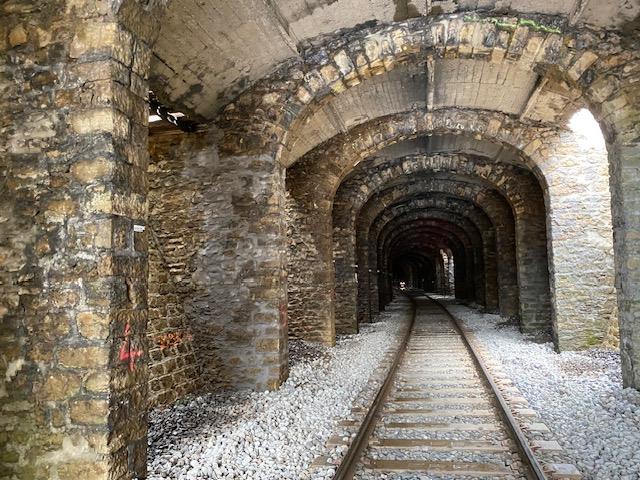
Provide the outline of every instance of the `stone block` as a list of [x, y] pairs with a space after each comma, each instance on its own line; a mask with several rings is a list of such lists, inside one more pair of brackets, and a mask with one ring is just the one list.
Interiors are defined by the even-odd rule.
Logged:
[[334, 55], [333, 59], [337, 66], [343, 76], [345, 76], [352, 72], [355, 68], [348, 54], [344, 50], [340, 50]]
[[534, 450], [539, 450], [549, 452], [557, 452], [562, 451], [562, 447], [560, 445], [557, 441], [551, 441], [537, 440], [532, 442], [532, 446]]
[[23, 25], [19, 24], [12, 29], [9, 33], [8, 38], [10, 46], [14, 47], [22, 45], [28, 42], [28, 35]]
[[92, 462], [72, 460], [65, 463], [57, 467], [58, 480], [77, 480], [81, 478], [84, 480], [102, 480], [107, 477], [108, 471], [108, 464], [106, 460], [96, 460]]
[[78, 394], [81, 384], [81, 380], [78, 374], [54, 371], [47, 376], [43, 385], [38, 394], [38, 398], [43, 401], [56, 401], [66, 399]]
[[71, 172], [75, 179], [82, 183], [89, 183], [109, 178], [114, 168], [114, 162], [103, 157], [98, 157], [98, 158], [79, 161], [72, 165]]
[[88, 399], [86, 400], [78, 400], [70, 402], [70, 418], [73, 423], [99, 425], [107, 423], [109, 410], [107, 400], [99, 399]]
[[554, 463], [546, 465], [551, 474], [551, 479], [580, 480], [582, 476], [578, 469], [572, 464], [567, 464]]
[[80, 24], [74, 37], [71, 43], [69, 54], [70, 58], [79, 58], [90, 54], [103, 53], [109, 53], [115, 43], [116, 39], [117, 25], [114, 23], [108, 23], [97, 21], [88, 21]]
[[65, 347], [58, 350], [57, 355], [58, 361], [61, 366], [72, 368], [80, 368], [97, 369], [106, 368], [108, 364], [109, 352], [108, 348], [95, 346], [93, 347]]
[[109, 325], [110, 321], [108, 316], [91, 312], [79, 312], [76, 317], [76, 323], [79, 331], [82, 336], [88, 339], [106, 339], [109, 333]]
[[537, 422], [533, 423], [528, 423], [524, 425], [525, 428], [530, 431], [534, 432], [545, 433], [549, 433], [550, 429], [543, 423]]
[[85, 134], [109, 131], [114, 130], [114, 112], [109, 108], [99, 108], [101, 109], [96, 109], [80, 111], [74, 111], [70, 116], [70, 123], [73, 130], [80, 134]]

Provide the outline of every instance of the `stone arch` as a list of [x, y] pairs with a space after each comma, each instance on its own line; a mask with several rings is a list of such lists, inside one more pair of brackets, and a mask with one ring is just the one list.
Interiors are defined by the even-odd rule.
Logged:
[[[414, 212], [405, 212], [389, 220], [381, 230], [379, 237], [381, 246], [378, 250], [384, 251], [386, 244], [395, 232], [402, 232], [405, 226], [410, 230], [412, 225], [418, 229], [423, 223], [435, 220], [438, 224], [437, 229], [449, 231], [460, 239], [465, 246], [467, 262], [464, 269], [467, 274], [466, 278], [459, 270], [457, 284], [462, 285], [464, 279], [466, 283], [466, 295], [462, 296], [463, 292], [459, 292], [461, 298], [480, 301], [484, 298], [484, 253], [482, 235], [476, 224], [470, 219], [458, 213], [431, 208], [427, 210], [422, 209]], [[382, 255], [382, 270], [386, 268], [384, 255]]]
[[[498, 233], [495, 228], [496, 223], [506, 223], [510, 220], [503, 217], [508, 214], [506, 206], [497, 202], [487, 202], [482, 193], [483, 187], [436, 179], [429, 179], [382, 191], [371, 199], [363, 209], [358, 219], [357, 238], [358, 264], [366, 267], [361, 274], [377, 269], [378, 262], [377, 255], [378, 233], [376, 229], [376, 218], [390, 206], [400, 202], [407, 204], [412, 203], [411, 197], [426, 198], [430, 195], [440, 201], [439, 207], [445, 208], [447, 199], [441, 195], [449, 195], [453, 203], [457, 202], [456, 197], [470, 202], [465, 215], [472, 217], [485, 240], [483, 253], [486, 273], [485, 292], [481, 302], [491, 310], [499, 308], [499, 291], [498, 280], [507, 280], [500, 277], [495, 254], [496, 242]], [[513, 242], [509, 245], [501, 235], [498, 243], [506, 250], [510, 248], [513, 254], [515, 249]], [[375, 289], [376, 281], [370, 281], [372, 296], [377, 299], [378, 293]], [[371, 302], [376, 309], [373, 313], [377, 312], [377, 301]], [[364, 278], [363, 274], [358, 278]]]
[[[379, 242], [378, 251], [378, 258], [382, 259], [379, 266], [380, 273], [378, 287], [380, 309], [383, 310], [392, 298], [392, 290], [389, 281], [389, 261], [391, 254], [404, 239], [412, 239], [414, 235], [419, 235], [424, 241], [424, 235], [435, 235], [444, 240], [445, 246], [444, 250], [457, 259], [454, 265], [454, 277], [456, 281], [456, 298], [467, 299], [467, 292], [473, 292], [473, 251], [464, 230], [461, 238], [450, 227], [422, 219], [406, 223], [395, 229], [390, 235]], [[439, 293], [449, 293], [448, 286], [437, 284]], [[423, 242], [420, 247], [424, 246]]]
[[[490, 225], [490, 221], [482, 211], [465, 200], [456, 199], [454, 203], [447, 205], [447, 201], [442, 198], [435, 198], [432, 194], [431, 198], [425, 198], [415, 197], [391, 207], [379, 214], [376, 220], [378, 229], [382, 232], [417, 218], [430, 218], [434, 217], [447, 220], [463, 227], [464, 231], [471, 239], [473, 246], [473, 254], [468, 257], [474, 261], [468, 270], [473, 273], [473, 296], [478, 303], [484, 304], [487, 289], [493, 289], [497, 292], [497, 268], [495, 262], [495, 233]], [[367, 240], [363, 238], [358, 245], [358, 263], [361, 279], [373, 265], [377, 265], [378, 259], [376, 249], [366, 246], [359, 246]], [[363, 299], [368, 295], [375, 297], [378, 293], [375, 288], [375, 283], [371, 282], [372, 287], [368, 286], [369, 279], [365, 277], [365, 281], [358, 284], [358, 298]], [[380, 234], [373, 230], [375, 223], [372, 229], [370, 244], [379, 243]], [[360, 321], [368, 319], [369, 311], [363, 311], [361, 306], [357, 316]], [[362, 299], [359, 304], [363, 304]]]
[[[227, 108], [219, 122], [226, 134], [220, 148], [224, 156], [241, 156], [264, 155], [273, 163], [279, 159], [295, 122], [307, 108], [342, 92], [360, 82], [369, 74], [383, 74], [411, 57], [433, 52], [435, 58], [478, 54], [492, 60], [511, 59], [540, 71], [551, 71], [568, 92], [562, 111], [570, 111], [576, 103], [584, 101], [595, 114], [607, 133], [611, 158], [616, 236], [634, 242], [640, 223], [625, 207], [636, 195], [634, 162], [637, 157], [636, 113], [632, 105], [637, 92], [629, 65], [638, 63], [638, 52], [608, 50], [608, 42], [618, 43], [619, 38], [616, 33], [572, 27], [564, 32], [552, 33], [546, 28], [536, 27], [532, 29], [517, 23], [505, 31], [495, 29], [478, 14], [467, 18], [443, 17], [436, 19], [420, 19], [397, 25], [375, 27], [353, 33], [354, 54], [363, 60], [361, 78], [358, 65], [344, 49], [348, 42], [330, 42], [311, 49], [302, 58], [282, 67], [272, 76], [261, 81]], [[629, 251], [616, 242], [618, 277], [622, 282], [640, 283], [639, 268], [629, 266]], [[539, 149], [545, 136], [534, 136], [532, 140], [520, 142], [522, 148]], [[628, 313], [631, 303], [636, 311], [640, 306], [640, 300], [623, 292], [621, 298], [629, 298], [622, 309]], [[480, 40], [485, 34], [501, 40], [487, 48]], [[633, 330], [633, 315], [625, 313], [626, 328]], [[346, 55], [343, 75], [336, 54]], [[555, 312], [557, 322], [564, 322], [563, 313]], [[533, 103], [532, 110], [546, 107]], [[629, 381], [636, 383], [637, 379], [634, 373]], [[609, 315], [596, 307], [597, 314]], [[542, 86], [542, 93], [553, 95]], [[625, 360], [628, 372], [631, 363]], [[628, 292], [639, 290], [627, 287]], [[633, 362], [639, 362], [632, 353]], [[631, 351], [626, 345], [622, 350]]]
[[486, 307], [491, 310], [496, 309], [500, 306], [500, 310], [505, 316], [518, 315], [518, 305], [516, 253], [514, 223], [513, 216], [505, 198], [485, 185], [473, 183], [473, 178], [457, 177], [452, 179], [436, 174], [426, 178], [411, 176], [404, 176], [398, 177], [398, 183], [394, 185], [385, 184], [379, 192], [373, 195], [362, 211], [358, 224], [362, 225], [362, 218], [367, 218], [368, 214], [367, 209], [378, 211], [400, 196], [419, 195], [424, 193], [439, 192], [447, 193], [471, 200], [488, 215], [496, 232], [497, 247], [501, 254], [502, 261], [498, 266], [498, 282], [499, 286], [497, 298], [489, 297], [485, 298]]
[[[424, 232], [420, 234], [414, 232], [410, 238], [406, 238], [389, 253], [389, 259], [390, 271], [396, 273], [399, 265], [403, 266], [411, 272], [410, 287], [432, 292], [444, 293], [445, 275], [445, 267], [444, 260], [440, 252], [444, 251], [450, 252], [449, 245], [445, 239], [437, 234]], [[382, 291], [385, 287], [384, 276], [378, 271], [378, 290]], [[424, 276], [424, 259], [428, 259], [433, 267]]]
[[[446, 156], [442, 155], [413, 155], [377, 163], [374, 167], [364, 168], [365, 162], [361, 162], [354, 171], [359, 173], [343, 182], [334, 201], [333, 221], [334, 231], [333, 241], [335, 250], [336, 276], [347, 277], [336, 270], [353, 263], [349, 258], [354, 249], [354, 225], [357, 212], [370, 194], [395, 177], [406, 176], [432, 171], [441, 174], [445, 172], [480, 178], [500, 191], [513, 209], [516, 223], [517, 242], [528, 247], [517, 251], [519, 283], [524, 290], [531, 293], [535, 297], [522, 299], [522, 303], [527, 305], [535, 303], [539, 297], [537, 285], [548, 285], [548, 275], [545, 269], [526, 270], [529, 265], [544, 265], [547, 257], [544, 211], [542, 195], [535, 179], [524, 170], [512, 165], [497, 164], [487, 160], [461, 155]], [[516, 292], [504, 293], [513, 297], [509, 300], [504, 299], [503, 304], [512, 305], [518, 296]], [[503, 310], [504, 316], [518, 315], [518, 309]], [[347, 205], [348, 212], [343, 212], [342, 205]], [[532, 312], [525, 312], [525, 317]]]
[[[495, 62], [508, 61], [515, 63], [524, 70], [544, 71], [556, 65], [569, 66], [566, 80], [575, 84], [588, 68], [606, 70], [606, 66], [595, 63], [599, 56], [597, 50], [602, 44], [601, 40], [578, 29], [564, 32], [560, 29], [543, 27], [545, 21], [556, 21], [551, 17], [544, 19], [541, 28], [530, 28], [521, 24], [519, 18], [503, 18], [509, 28], [503, 30], [494, 23], [484, 20], [486, 15], [479, 13], [469, 16], [445, 16], [437, 18], [419, 18], [396, 24], [371, 27], [349, 33], [337, 42], [326, 42], [308, 50], [304, 56], [289, 65], [285, 64], [272, 75], [258, 82], [226, 108], [219, 122], [228, 132], [228, 144], [231, 151], [248, 153], [257, 147], [279, 153], [287, 141], [287, 133], [295, 127], [295, 122], [304, 122], [305, 116], [323, 102], [379, 75], [389, 73], [399, 66], [427, 57], [446, 58], [469, 58]], [[267, 128], [266, 142], [258, 139], [256, 134], [264, 132]], [[286, 167], [291, 164], [285, 160]]]
[[[518, 151], [522, 162], [535, 173], [543, 189], [547, 211], [553, 211], [556, 205], [566, 213], [564, 220], [603, 239], [600, 245], [607, 244], [607, 220], [611, 215], [599, 210], [589, 211], [588, 215], [571, 206], [570, 193], [593, 185], [601, 200], [593, 201], [606, 205], [607, 187], [597, 176], [603, 167], [601, 159], [589, 152], [582, 152], [571, 134], [513, 119], [508, 116], [494, 112], [485, 112], [478, 118], [478, 111], [445, 109], [432, 112], [411, 111], [370, 121], [334, 138], [321, 148], [325, 156], [315, 158], [321, 152], [312, 152], [290, 172], [289, 186], [298, 185], [291, 194], [304, 217], [315, 219], [312, 229], [303, 224], [296, 227], [306, 231], [309, 243], [320, 242], [319, 248], [329, 248], [331, 241], [326, 233], [330, 227], [322, 224], [331, 205], [331, 194], [354, 165], [385, 147], [424, 134], [465, 132]], [[552, 255], [553, 247], [559, 240], [551, 235], [547, 238], [553, 290], [561, 283], [557, 278], [568, 275], [576, 275], [580, 268], [587, 268], [579, 259], [588, 256], [597, 258], [599, 272], [605, 272], [603, 282], [609, 286], [603, 289], [581, 284], [581, 289], [591, 289], [587, 311], [578, 305], [583, 303], [571, 289], [562, 291], [562, 303], [556, 300], [561, 297], [554, 292], [552, 313], [555, 324], [560, 325], [555, 331], [571, 332], [565, 337], [556, 339], [559, 349], [579, 348], [587, 345], [586, 338], [601, 338], [608, 329], [608, 323], [616, 318], [609, 300], [611, 295], [613, 268], [610, 252], [606, 249], [583, 243], [575, 236], [564, 237], [571, 246], [562, 246], [561, 255]], [[588, 171], [593, 170], [595, 177], [587, 181], [573, 170], [581, 165], [590, 165]], [[546, 272], [546, 266], [538, 262], [528, 262], [529, 268]], [[570, 165], [564, 176], [558, 165]], [[335, 160], [327, 166], [326, 157]], [[553, 226], [549, 224], [549, 231], [553, 234]], [[587, 274], [578, 277], [589, 278]]]

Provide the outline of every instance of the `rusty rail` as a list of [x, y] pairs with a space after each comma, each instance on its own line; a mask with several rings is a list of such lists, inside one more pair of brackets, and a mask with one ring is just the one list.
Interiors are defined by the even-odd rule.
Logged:
[[429, 299], [440, 307], [450, 318], [461, 336], [477, 367], [480, 371], [485, 382], [492, 392], [497, 402], [498, 409], [501, 416], [508, 428], [519, 452], [529, 471], [531, 480], [546, 480], [547, 478], [544, 473], [543, 468], [536, 458], [534, 453], [530, 446], [528, 441], [521, 429], [518, 422], [513, 415], [510, 408], [477, 350], [470, 341], [466, 332], [462, 327], [458, 319], [453, 315], [438, 301], [430, 296], [426, 295]]
[[[484, 381], [494, 395], [500, 416], [508, 428], [515, 443], [521, 458], [528, 471], [528, 477], [532, 480], [548, 480], [545, 475], [517, 421], [512, 414], [508, 405], [489, 371], [459, 322], [440, 302], [429, 296], [424, 295], [430, 300], [441, 308], [451, 319], [456, 329], [462, 337], [463, 341]], [[388, 394], [412, 333], [416, 316], [416, 301], [409, 295], [412, 305], [412, 319], [385, 380], [376, 395], [356, 435], [336, 471], [333, 480], [351, 480], [363, 450], [367, 447], [369, 438], [375, 426], [378, 413]]]

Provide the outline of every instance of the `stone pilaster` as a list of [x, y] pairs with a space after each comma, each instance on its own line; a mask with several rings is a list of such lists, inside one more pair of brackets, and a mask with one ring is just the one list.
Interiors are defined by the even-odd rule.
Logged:
[[147, 348], [145, 337], [147, 314], [147, 244], [146, 219], [147, 115], [147, 73], [155, 12], [134, 2], [35, 2], [5, 2], [0, 9], [0, 31], [9, 33], [0, 40], [0, 48], [10, 61], [3, 64], [1, 122], [4, 183], [0, 189], [2, 246], [0, 301], [2, 366], [0, 396], [3, 437], [2, 476], [35, 479], [123, 479], [146, 475]]
[[604, 342], [611, 325], [617, 323], [617, 313], [614, 280], [613, 244], [607, 159], [604, 147], [588, 147], [588, 139], [581, 140], [575, 133], [568, 132], [561, 134], [547, 161], [541, 162], [541, 169], [545, 177], [547, 186], [549, 250], [554, 329], [559, 350], [580, 349], [600, 345]]
[[288, 199], [289, 254], [287, 267], [288, 273], [288, 288], [289, 332], [292, 337], [333, 345], [335, 341], [335, 281], [333, 259], [331, 216], [331, 201], [320, 197], [309, 198], [298, 194], [293, 189], [293, 193]]

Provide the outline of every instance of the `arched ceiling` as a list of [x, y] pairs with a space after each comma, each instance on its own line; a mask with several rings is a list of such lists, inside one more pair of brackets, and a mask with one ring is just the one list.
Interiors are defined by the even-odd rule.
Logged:
[[[291, 158], [299, 158], [316, 146], [342, 132], [346, 132], [352, 127], [382, 116], [421, 108], [431, 110], [451, 107], [498, 111], [513, 115], [523, 115], [537, 84], [538, 75], [530, 70], [521, 69], [519, 65], [508, 62], [494, 63], [481, 60], [463, 59], [439, 59], [429, 65], [425, 62], [400, 66], [384, 75], [377, 76], [347, 90], [316, 110], [292, 131], [287, 147], [291, 150]], [[433, 79], [428, 81], [429, 69], [433, 69]]]
[[387, 160], [417, 154], [424, 154], [429, 155], [441, 153], [459, 153], [472, 155], [503, 163], [522, 165], [525, 163], [516, 149], [484, 139], [479, 139], [469, 134], [440, 134], [409, 139], [384, 148], [376, 152], [375, 159], [370, 162], [372, 167]]
[[[427, 1], [395, 0], [169, 0], [166, 14], [160, 26], [160, 37], [154, 49], [150, 79], [152, 88], [169, 105], [205, 119], [212, 119], [221, 108], [254, 82], [275, 70], [277, 66], [288, 60], [299, 58], [308, 46], [322, 42], [327, 35], [335, 35], [337, 30], [358, 28], [364, 24], [384, 24], [416, 17], [471, 11], [493, 12], [497, 15], [514, 13], [555, 15], [564, 19], [567, 24], [585, 23], [615, 29], [629, 29], [640, 12], [640, 3], [635, 0], [613, 0], [609, 2], [596, 2], [592, 0], [465, 0]], [[505, 74], [518, 84], [518, 94], [512, 95], [499, 88], [483, 93], [465, 83], [452, 85], [450, 90], [465, 105], [475, 101], [504, 104], [507, 111], [515, 111], [521, 107], [522, 97], [532, 86], [536, 76], [522, 72], [505, 73], [498, 68], [474, 66], [463, 61], [451, 62], [444, 60], [436, 68], [435, 83], [473, 69], [475, 75], [500, 78]], [[434, 105], [450, 104], [448, 97], [436, 88]], [[549, 108], [555, 104], [548, 98]]]

